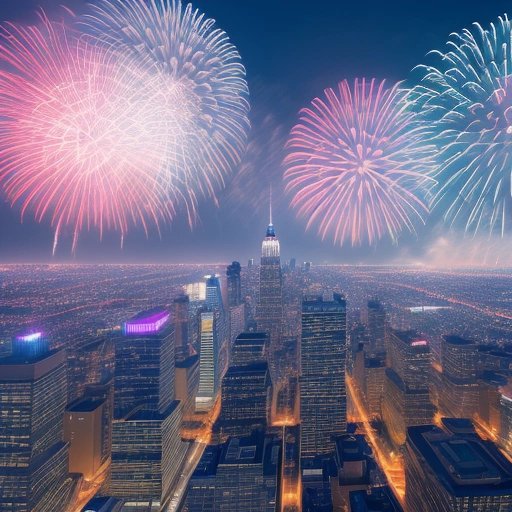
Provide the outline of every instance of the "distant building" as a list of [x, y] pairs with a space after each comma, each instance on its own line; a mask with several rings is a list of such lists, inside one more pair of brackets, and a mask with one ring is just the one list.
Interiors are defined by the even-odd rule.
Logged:
[[478, 383], [479, 389], [479, 397], [477, 414], [480, 422], [484, 424], [488, 430], [498, 437], [501, 437], [501, 406], [502, 388], [507, 385], [508, 381], [506, 377], [491, 371], [487, 371], [479, 375]]
[[386, 313], [384, 307], [378, 300], [374, 299], [369, 301], [367, 305], [369, 342], [368, 349], [371, 358], [380, 354], [384, 354], [386, 351]]
[[272, 222], [272, 214], [270, 211], [270, 220], [262, 246], [260, 270], [259, 297], [259, 301], [256, 310], [256, 318], [258, 330], [263, 331], [268, 333], [270, 337], [270, 357], [269, 361], [271, 366], [272, 372], [274, 372], [274, 361], [273, 354], [279, 345], [282, 332], [283, 312], [283, 282], [280, 255], [280, 244], [276, 234], [274, 226]]
[[226, 273], [227, 279], [228, 306], [231, 307], [239, 306], [242, 302], [241, 272], [241, 266], [239, 262], [233, 260], [232, 264], [228, 265]]
[[189, 332], [189, 313], [190, 300], [187, 295], [180, 295], [174, 299], [172, 307], [172, 319], [174, 327], [175, 345], [175, 354], [176, 360], [182, 361], [191, 355], [190, 339]]
[[389, 337], [388, 356], [390, 367], [386, 369], [386, 374], [382, 407], [382, 416], [390, 439], [397, 446], [405, 444], [406, 430], [408, 426], [428, 424], [433, 421], [434, 407], [430, 400], [431, 362], [431, 355], [428, 341], [420, 337], [414, 331], [393, 331]]
[[408, 428], [405, 455], [406, 483], [406, 509], [416, 512], [470, 512], [512, 510], [512, 465], [491, 441], [486, 441], [478, 436], [469, 420], [453, 419], [443, 419], [441, 428], [431, 425], [416, 426]]
[[220, 320], [217, 312], [211, 311], [200, 312], [200, 348], [199, 371], [199, 385], [196, 397], [195, 407], [196, 411], [206, 411], [210, 410], [214, 403], [218, 390], [220, 377], [219, 360], [220, 343], [219, 336], [219, 331], [217, 324]]
[[211, 445], [207, 447], [188, 485], [188, 491], [185, 505], [187, 512], [277, 512], [278, 497], [277, 495], [279, 475], [280, 444], [277, 440], [258, 431], [249, 436], [239, 438], [233, 437], [221, 445]]
[[67, 395], [66, 357], [64, 351], [49, 350], [47, 341], [41, 332], [19, 336], [12, 342], [12, 355], [0, 359], [0, 510], [7, 512], [25, 512], [35, 510], [39, 512], [52, 512], [66, 509], [74, 492], [74, 482], [68, 475], [68, 457], [69, 445], [63, 441], [63, 421]]
[[301, 431], [301, 453], [303, 457], [335, 452], [333, 436], [344, 433], [346, 429], [346, 410], [347, 404], [345, 382], [346, 348], [346, 301], [340, 294], [334, 294], [332, 300], [325, 300], [321, 297], [303, 300], [302, 315], [300, 397]]
[[472, 341], [453, 335], [443, 337], [441, 348], [441, 362], [442, 368], [441, 379], [441, 387], [439, 395], [439, 406], [441, 414], [448, 417], [463, 418], [471, 418], [477, 413], [478, 403], [478, 384], [477, 379], [478, 357], [477, 345]]
[[148, 409], [162, 411], [166, 410], [174, 399], [175, 364], [174, 359], [174, 333], [170, 324], [170, 313], [164, 309], [156, 309], [140, 313], [124, 324], [123, 334], [117, 337], [115, 341], [115, 357], [114, 396], [115, 418], [122, 418], [139, 405], [143, 405]]

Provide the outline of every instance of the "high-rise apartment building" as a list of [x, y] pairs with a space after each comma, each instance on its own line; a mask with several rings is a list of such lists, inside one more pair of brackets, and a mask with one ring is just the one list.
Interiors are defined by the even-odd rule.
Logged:
[[12, 354], [0, 360], [0, 510], [7, 512], [26, 512], [35, 510], [39, 512], [53, 512], [67, 509], [75, 484], [68, 474], [68, 444], [63, 441], [63, 422], [67, 396], [66, 356], [64, 351], [49, 350], [47, 341], [40, 331], [16, 337], [12, 344]]
[[335, 293], [330, 301], [320, 297], [303, 299], [302, 307], [301, 362], [300, 390], [301, 440], [301, 456], [312, 456], [319, 454], [334, 452], [333, 436], [344, 433], [346, 429], [346, 399], [345, 376], [346, 354], [346, 301], [341, 295]]
[[392, 331], [389, 336], [388, 357], [390, 367], [386, 368], [386, 373], [382, 406], [382, 415], [389, 437], [396, 446], [402, 445], [405, 441], [407, 427], [432, 423], [434, 413], [434, 407], [430, 400], [431, 362], [431, 355], [428, 341], [420, 337], [414, 331]]
[[493, 442], [481, 439], [474, 429], [470, 421], [465, 419], [443, 419], [441, 427], [430, 425], [417, 426], [408, 428], [405, 453], [406, 487], [406, 510], [417, 512], [491, 512], [512, 510], [512, 465]]

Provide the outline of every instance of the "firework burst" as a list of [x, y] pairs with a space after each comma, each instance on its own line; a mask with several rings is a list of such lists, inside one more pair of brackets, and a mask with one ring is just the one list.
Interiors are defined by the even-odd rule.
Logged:
[[167, 149], [174, 121], [174, 110], [167, 108], [159, 77], [148, 73], [130, 59], [124, 59], [102, 48], [85, 43], [63, 23], [52, 23], [43, 15], [39, 27], [6, 26], [3, 30], [0, 45], [1, 62], [0, 79], [0, 180], [11, 202], [21, 204], [22, 214], [31, 209], [38, 221], [49, 216], [55, 229], [54, 251], [60, 232], [68, 225], [73, 229], [73, 251], [76, 247], [79, 233], [83, 228], [114, 229], [124, 236], [131, 224], [140, 224], [147, 231], [149, 224], [159, 225], [161, 219], [171, 219], [174, 213], [174, 202], [167, 200], [157, 178], [158, 171], [167, 165]]
[[372, 244], [387, 235], [395, 242], [403, 229], [414, 232], [416, 222], [422, 220], [427, 208], [419, 192], [427, 179], [425, 172], [431, 164], [432, 148], [427, 141], [428, 128], [415, 122], [414, 115], [408, 110], [407, 93], [397, 86], [387, 87], [384, 81], [356, 79], [353, 87], [346, 81], [339, 82], [337, 90], [326, 89], [324, 98], [315, 98], [309, 107], [301, 110], [299, 123], [293, 128], [287, 145], [288, 153], [284, 160], [286, 189], [293, 194], [292, 204], [300, 215], [308, 219], [307, 226], [317, 225], [322, 238], [332, 235], [336, 244], [342, 245], [348, 242], [353, 245]]
[[438, 148], [438, 165], [433, 175], [438, 183], [432, 202], [433, 208], [442, 213], [446, 221], [455, 226], [462, 225], [466, 232], [475, 234], [482, 231], [503, 236], [512, 221], [512, 44], [512, 28], [510, 20], [505, 16], [486, 29], [475, 23], [472, 30], [465, 29], [460, 33], [452, 34], [445, 53], [440, 51], [430, 52], [435, 62], [428, 66], [419, 66], [420, 80], [413, 91], [413, 97], [426, 122], [434, 127], [434, 141]]
[[244, 69], [237, 51], [223, 31], [215, 27], [215, 21], [207, 18], [189, 4], [184, 7], [180, 0], [100, 0], [93, 8], [92, 14], [87, 19], [84, 30], [99, 40], [163, 76], [169, 87], [182, 92], [176, 103], [177, 107], [187, 106], [187, 123], [180, 123], [170, 144], [171, 159], [168, 166], [163, 169], [160, 177], [164, 186], [174, 188], [176, 184], [188, 197], [189, 209], [194, 210], [197, 195], [205, 195], [215, 198], [216, 191], [224, 185], [225, 178], [239, 162], [245, 149], [248, 126], [248, 91]]

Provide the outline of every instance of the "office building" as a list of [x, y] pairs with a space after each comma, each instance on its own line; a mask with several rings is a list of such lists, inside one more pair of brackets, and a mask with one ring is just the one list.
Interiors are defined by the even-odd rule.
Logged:
[[402, 446], [405, 442], [407, 426], [430, 424], [433, 420], [434, 407], [430, 400], [431, 362], [431, 355], [428, 341], [420, 337], [414, 331], [392, 331], [389, 336], [388, 357], [390, 367], [386, 368], [384, 392], [382, 403], [382, 416], [389, 438], [395, 446]]
[[179, 401], [173, 401], [165, 412], [137, 408], [121, 420], [115, 422], [113, 431], [111, 475], [108, 490], [109, 495], [141, 504], [156, 503], [163, 507], [169, 497], [178, 477], [187, 446], [180, 439], [181, 407]]
[[279, 475], [280, 444], [278, 440], [258, 431], [247, 437], [233, 437], [220, 445], [211, 445], [207, 447], [189, 483], [185, 506], [188, 512], [277, 512], [278, 498], [277, 494]]
[[478, 383], [477, 378], [478, 356], [477, 345], [472, 341], [453, 335], [443, 337], [441, 348], [441, 359], [442, 371], [441, 376], [441, 387], [439, 395], [439, 406], [440, 412], [443, 416], [459, 418], [471, 418], [477, 413], [478, 405]]
[[167, 410], [174, 398], [175, 363], [174, 344], [174, 333], [171, 327], [169, 311], [163, 309], [156, 309], [140, 313], [125, 323], [123, 329], [123, 334], [118, 336], [115, 341], [115, 358], [114, 395], [115, 418], [121, 418], [140, 405], [148, 409], [162, 411]]
[[39, 512], [52, 512], [65, 509], [70, 501], [76, 483], [68, 475], [68, 444], [63, 441], [63, 421], [67, 394], [66, 356], [64, 351], [48, 350], [48, 342], [40, 331], [15, 337], [12, 343], [12, 355], [0, 359], [0, 510], [7, 512], [25, 512], [35, 510]]
[[236, 366], [242, 366], [256, 362], [265, 361], [267, 360], [267, 350], [269, 342], [269, 337], [267, 333], [261, 332], [244, 332], [239, 334], [235, 340], [232, 350], [231, 357], [231, 365]]
[[267, 362], [257, 362], [242, 366], [230, 366], [223, 378], [221, 390], [221, 411], [214, 430], [218, 432], [221, 437], [229, 436], [246, 436], [258, 428], [266, 429], [272, 395], [271, 380]]
[[346, 353], [346, 301], [341, 295], [335, 293], [330, 301], [320, 297], [304, 299], [302, 305], [301, 365], [300, 388], [301, 442], [302, 457], [334, 452], [333, 436], [344, 433], [346, 429], [346, 400], [345, 375]]
[[406, 488], [406, 509], [415, 512], [488, 512], [512, 510], [512, 465], [491, 441], [486, 441], [479, 437], [469, 420], [444, 418], [440, 427], [429, 425], [408, 427], [405, 454]]
[[175, 398], [180, 401], [182, 405], [183, 419], [186, 420], [191, 418], [195, 411], [195, 399], [198, 391], [199, 383], [199, 355], [195, 354], [183, 360], [176, 360], [175, 377]]
[[217, 393], [219, 384], [219, 353], [220, 349], [219, 336], [219, 330], [217, 326], [219, 319], [218, 313], [213, 311], [200, 312], [200, 343], [199, 366], [199, 385], [195, 405], [196, 411], [209, 411], [214, 404]]
[[105, 433], [103, 419], [105, 401], [100, 400], [96, 401], [85, 398], [67, 407], [64, 417], [64, 440], [69, 443], [69, 471], [72, 473], [81, 473], [86, 481], [91, 481], [102, 465], [102, 458]]

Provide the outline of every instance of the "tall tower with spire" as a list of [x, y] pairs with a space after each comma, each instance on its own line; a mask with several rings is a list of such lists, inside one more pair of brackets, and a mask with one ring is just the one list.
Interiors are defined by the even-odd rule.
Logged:
[[258, 330], [268, 332], [270, 339], [270, 349], [271, 367], [273, 366], [272, 361], [274, 353], [280, 342], [282, 328], [283, 312], [282, 275], [280, 256], [280, 244], [275, 231], [272, 216], [272, 193], [270, 188], [269, 222], [262, 245], [260, 272], [260, 286], [259, 301], [256, 312]]

